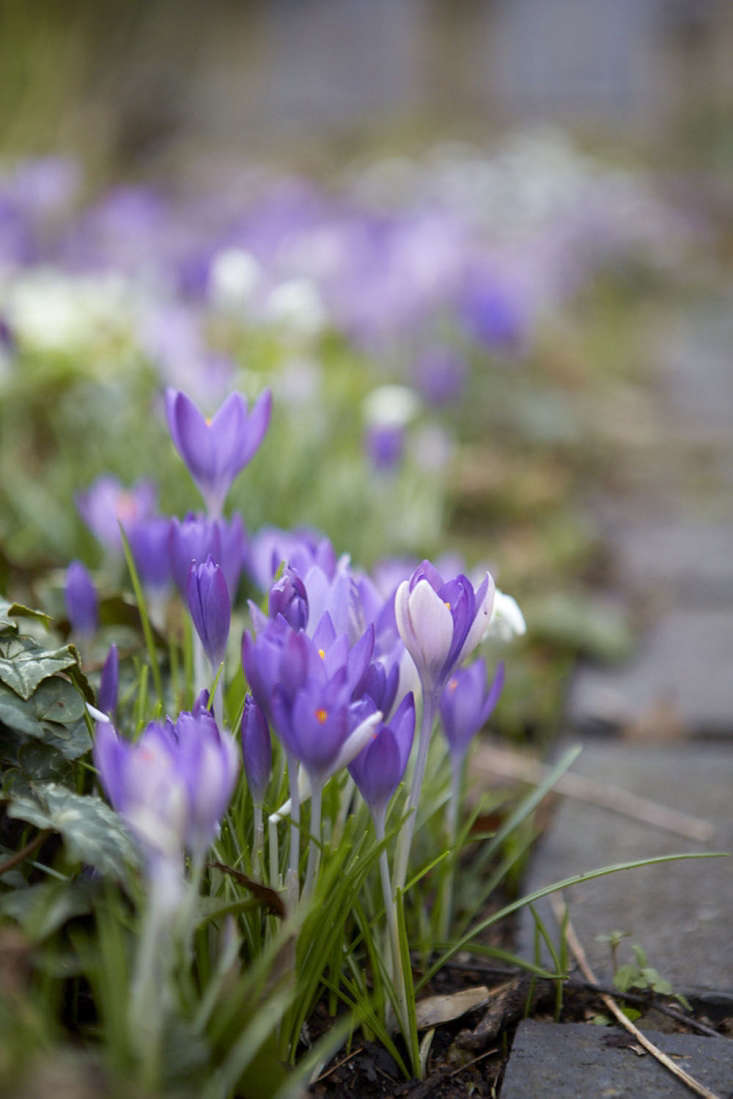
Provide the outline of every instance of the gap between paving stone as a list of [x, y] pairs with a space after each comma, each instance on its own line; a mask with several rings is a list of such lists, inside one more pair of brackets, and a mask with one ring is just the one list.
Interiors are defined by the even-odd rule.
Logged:
[[[527, 1019], [518, 1027], [500, 1093], [500, 1099], [622, 1099], [689, 1099], [691, 1092], [649, 1054], [639, 1055], [628, 1047], [620, 1048], [616, 1043], [631, 1037], [618, 1030], [586, 1024], [553, 1024]], [[723, 1098], [730, 1095], [733, 1078], [733, 1042], [725, 1038], [700, 1037], [695, 1035], [646, 1032], [649, 1038], [697, 1080]]]

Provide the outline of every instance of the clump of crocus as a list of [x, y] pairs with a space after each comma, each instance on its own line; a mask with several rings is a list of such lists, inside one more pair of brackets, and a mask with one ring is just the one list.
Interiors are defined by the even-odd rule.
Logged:
[[89, 638], [96, 631], [98, 623], [98, 599], [97, 592], [89, 571], [80, 561], [75, 560], [67, 567], [65, 587], [65, 599], [67, 614], [73, 630], [82, 638]]
[[265, 389], [249, 412], [246, 397], [239, 393], [230, 394], [213, 417], [207, 420], [188, 397], [180, 391], [168, 389], [166, 393], [166, 410], [168, 425], [174, 445], [183, 459], [206, 504], [210, 517], [215, 518], [220, 516], [226, 496], [234, 479], [253, 457], [260, 445], [269, 425], [271, 410], [271, 392]]

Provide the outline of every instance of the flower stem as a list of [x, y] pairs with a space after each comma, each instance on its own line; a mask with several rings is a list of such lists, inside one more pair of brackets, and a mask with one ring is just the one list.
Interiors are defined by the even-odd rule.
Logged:
[[311, 801], [311, 817], [308, 861], [303, 896], [304, 901], [309, 899], [312, 894], [316, 876], [320, 861], [321, 822], [322, 784], [311, 779], [312, 790]]
[[[379, 859], [380, 877], [391, 950], [391, 973], [399, 1017], [399, 1022], [406, 1040], [408, 1039], [409, 1017], [405, 980], [400, 948], [397, 915], [386, 850], [382, 848]], [[383, 844], [385, 836], [385, 808], [372, 812], [378, 841]]]
[[278, 891], [281, 887], [279, 863], [279, 855], [278, 832], [277, 820], [270, 817], [268, 821], [269, 871], [270, 880], [269, 881], [270, 887]]
[[291, 822], [289, 863], [286, 881], [289, 912], [294, 911], [299, 899], [299, 868], [300, 846], [300, 802], [298, 782], [299, 762], [292, 754], [287, 752], [287, 763], [291, 805], [290, 818]]
[[395, 856], [394, 883], [396, 889], [402, 889], [405, 883], [411, 847], [416, 821], [416, 815], [424, 778], [429, 745], [435, 716], [436, 700], [433, 693], [423, 689], [423, 704], [417, 756], [407, 806], [407, 815], [398, 837]]
[[254, 829], [252, 853], [252, 870], [261, 877], [264, 869], [264, 833], [263, 810], [261, 803], [255, 803], [253, 807]]

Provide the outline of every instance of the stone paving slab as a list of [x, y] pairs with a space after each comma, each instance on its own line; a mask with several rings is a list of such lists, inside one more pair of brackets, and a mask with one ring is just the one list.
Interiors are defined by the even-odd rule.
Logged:
[[632, 725], [644, 726], [654, 733], [654, 721], [658, 720], [661, 734], [676, 726], [682, 731], [720, 736], [733, 736], [733, 606], [692, 610], [674, 609], [664, 614], [650, 630], [632, 663], [619, 667], [580, 666], [571, 684], [568, 703], [568, 719], [573, 727], [583, 729], [599, 725], [622, 728]]
[[[621, 929], [632, 934], [619, 948], [619, 962], [633, 961], [629, 943], [642, 945], [652, 966], [678, 990], [713, 999], [716, 993], [733, 994], [733, 858], [685, 861], [641, 868], [590, 881], [565, 892], [574, 926], [600, 981], [612, 981], [608, 947], [594, 941], [597, 935]], [[715, 834], [707, 849], [733, 851], [733, 745], [707, 743], [651, 746], [619, 741], [588, 744], [572, 770], [714, 823]], [[523, 886], [525, 893], [582, 871], [637, 858], [705, 849], [701, 845], [597, 807], [568, 799], [561, 803], [530, 864]], [[524, 909], [520, 918], [519, 944], [522, 955], [533, 957], [534, 925], [530, 911]], [[548, 927], [557, 932], [549, 904], [542, 902], [537, 908]]]
[[[614, 1044], [624, 1034], [619, 1029], [594, 1026], [590, 1024], [556, 1024], [526, 1020], [518, 1027], [500, 1093], [501, 1099], [620, 1099], [688, 1099], [692, 1092], [649, 1054], [640, 1055], [630, 1048], [620, 1048]], [[688, 1072], [721, 1097], [729, 1097], [733, 1080], [733, 1041], [725, 1038], [700, 1037], [695, 1035], [647, 1032], [649, 1038]]]
[[650, 520], [649, 516], [608, 522], [608, 543], [615, 560], [613, 573], [622, 590], [631, 590], [645, 600], [656, 593], [679, 604], [707, 604], [714, 600], [725, 600], [733, 606], [733, 522], [702, 522], [686, 517]]

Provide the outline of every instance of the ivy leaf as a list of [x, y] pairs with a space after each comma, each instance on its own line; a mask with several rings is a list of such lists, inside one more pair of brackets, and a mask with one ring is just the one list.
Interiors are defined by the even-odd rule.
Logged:
[[77, 664], [77, 655], [72, 646], [67, 645], [54, 649], [48, 649], [31, 638], [0, 637], [0, 680], [26, 701], [30, 698], [44, 680], [60, 672]]
[[61, 834], [70, 857], [79, 862], [90, 865], [102, 873], [118, 878], [123, 877], [127, 866], [138, 862], [136, 850], [118, 815], [100, 797], [79, 795], [61, 785], [50, 783], [43, 785], [33, 784], [31, 796], [15, 796], [8, 807], [8, 816], [29, 822], [40, 829], [50, 829]]
[[19, 617], [31, 618], [43, 624], [47, 629], [51, 627], [53, 619], [43, 612], [35, 610], [17, 602], [9, 602], [0, 596], [0, 632], [18, 633], [18, 626], [12, 619]]
[[0, 897], [0, 913], [17, 921], [32, 942], [37, 943], [48, 937], [71, 918], [87, 914], [91, 910], [92, 882], [68, 882], [46, 881], [28, 887], [16, 889]]
[[0, 723], [16, 733], [35, 738], [51, 746], [67, 759], [72, 760], [78, 758], [91, 749], [91, 740], [86, 724], [84, 699], [72, 683], [60, 676], [52, 676], [40, 683], [34, 694], [27, 700], [21, 699], [15, 692], [0, 684]]

